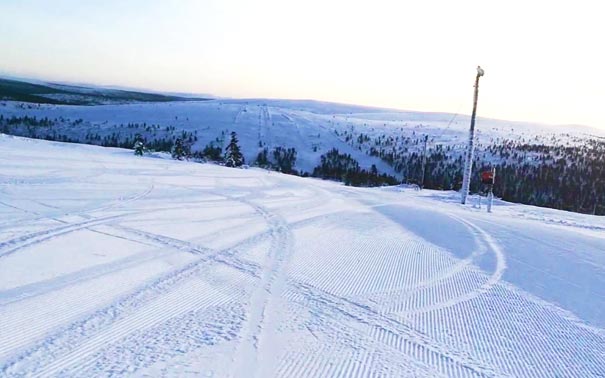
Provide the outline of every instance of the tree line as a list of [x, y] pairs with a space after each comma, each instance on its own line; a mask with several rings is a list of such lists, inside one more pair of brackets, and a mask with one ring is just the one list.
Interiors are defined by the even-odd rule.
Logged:
[[[473, 175], [471, 179], [471, 193], [480, 193], [485, 190], [480, 181], [480, 172], [496, 168], [496, 181], [493, 189], [495, 195], [507, 201], [590, 214], [605, 215], [605, 139], [597, 136], [577, 137], [567, 134], [553, 134], [539, 137], [514, 139], [502, 138], [491, 138], [488, 143], [478, 143], [473, 163]], [[411, 137], [382, 135], [375, 137], [345, 131], [340, 134], [352, 146], [384, 161], [401, 174], [405, 182], [418, 184], [430, 189], [447, 190], [460, 190], [462, 182], [465, 150], [462, 146], [437, 144], [432, 140], [425, 153], [423, 147], [423, 136], [415, 134]]]

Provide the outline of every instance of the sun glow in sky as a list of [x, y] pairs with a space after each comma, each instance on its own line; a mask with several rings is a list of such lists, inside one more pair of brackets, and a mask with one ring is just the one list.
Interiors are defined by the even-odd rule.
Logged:
[[605, 56], [603, 45], [605, 30], [600, 3], [596, 1], [444, 1], [217, 0], [144, 0], [66, 1], [1, 0], [0, 5], [0, 73], [42, 79], [240, 97], [303, 98], [416, 110], [470, 113], [475, 67], [479, 64], [487, 71], [481, 82], [478, 115], [486, 117], [563, 124], [584, 124], [605, 128]]

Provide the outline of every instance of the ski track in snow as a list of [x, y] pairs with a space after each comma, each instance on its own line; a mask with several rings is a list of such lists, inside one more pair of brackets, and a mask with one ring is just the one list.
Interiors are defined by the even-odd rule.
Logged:
[[79, 230], [93, 226], [111, 222], [119, 218], [125, 217], [128, 214], [122, 214], [118, 215], [113, 215], [100, 218], [89, 219], [76, 223], [72, 223], [46, 230], [33, 233], [19, 237], [0, 243], [0, 258], [8, 256], [24, 248], [33, 246], [42, 243], [47, 240]]
[[242, 336], [242, 343], [238, 352], [238, 358], [241, 364], [237, 367], [236, 375], [241, 376], [258, 374], [258, 365], [262, 365], [262, 359], [265, 354], [261, 349], [263, 345], [263, 333], [267, 327], [271, 327], [271, 324], [266, 324], [267, 313], [271, 310], [271, 297], [278, 294], [276, 290], [283, 286], [284, 278], [283, 266], [291, 254], [291, 233], [286, 223], [282, 218], [260, 206], [253, 205], [262, 215], [268, 223], [272, 239], [270, 248], [257, 287], [252, 294], [249, 306], [250, 312]]
[[[91, 149], [0, 137], [0, 150], [31, 151], [31, 160], [11, 160], [5, 152], [2, 163], [26, 168], [44, 158], [47, 165], [45, 176], [8, 179], [0, 198], [4, 211], [25, 216], [0, 224], [6, 238], [0, 240], [0, 269], [11, 277], [0, 282], [0, 376], [85, 377], [160, 376], [253, 376], [306, 377], [443, 376], [474, 377], [517, 376], [539, 377], [558, 376], [605, 376], [605, 331], [576, 317], [572, 308], [559, 307], [508, 281], [507, 245], [489, 233], [498, 222], [480, 223], [480, 215], [468, 216], [465, 208], [408, 194], [347, 188], [332, 183], [286, 176], [259, 170], [235, 170], [209, 165], [136, 158], [119, 150]], [[67, 197], [73, 182], [88, 188], [66, 209], [49, 194], [29, 199], [19, 196], [19, 189], [34, 183], [42, 195], [46, 186]], [[417, 231], [406, 211], [431, 221], [424, 226], [451, 232], [449, 243]], [[240, 108], [235, 120], [258, 108], [259, 136], [267, 138], [265, 127], [272, 121], [268, 107]], [[59, 250], [63, 240], [82, 240], [82, 248]], [[75, 168], [60, 159], [67, 148], [78, 163]], [[52, 256], [72, 256], [69, 269]], [[214, 363], [202, 363], [213, 350], [221, 350]], [[87, 243], [108, 243], [106, 249], [87, 249]], [[32, 255], [48, 263], [33, 265]], [[103, 197], [90, 190], [98, 185]], [[97, 168], [103, 177], [88, 173]]]
[[[82, 324], [78, 324], [76, 328], [73, 327], [52, 338], [64, 338], [69, 337], [70, 333], [78, 337], [82, 337], [81, 330], [86, 329], [90, 332], [90, 328], [96, 331], [95, 325], [107, 320], [108, 316], [114, 321], [119, 312], [116, 308], [129, 308], [140, 304], [140, 297], [148, 299], [156, 291], [162, 292], [171, 286], [179, 283], [183, 279], [190, 277], [204, 263], [215, 262], [224, 264], [249, 274], [255, 274], [253, 264], [238, 261], [230, 257], [231, 249], [220, 251], [214, 251], [196, 246], [188, 242], [121, 226], [113, 226], [122, 230], [175, 249], [205, 256], [181, 270], [174, 271], [147, 286], [143, 286], [140, 290], [129, 295], [125, 298], [101, 312], [96, 313], [90, 318], [84, 320]], [[56, 374], [62, 369], [52, 367], [57, 366], [62, 367], [61, 363], [62, 359], [58, 358], [51, 364], [45, 365], [43, 372], [35, 372], [42, 376]], [[253, 243], [263, 240], [265, 233], [255, 236], [240, 244]], [[185, 296], [179, 299], [183, 306], [191, 305]], [[49, 340], [45, 340], [39, 347], [44, 350], [49, 347]], [[137, 329], [135, 325], [131, 325], [122, 332], [127, 332]], [[15, 363], [18, 364], [29, 357], [19, 357]], [[69, 361], [73, 364], [80, 360], [73, 356]], [[85, 226], [91, 224], [82, 222], [77, 226]], [[70, 342], [66, 347], [79, 344]], [[115, 337], [116, 332], [112, 330], [111, 337]], [[29, 355], [41, 353], [37, 351]], [[53, 354], [52, 350], [45, 353]], [[82, 354], [80, 346], [78, 353]]]

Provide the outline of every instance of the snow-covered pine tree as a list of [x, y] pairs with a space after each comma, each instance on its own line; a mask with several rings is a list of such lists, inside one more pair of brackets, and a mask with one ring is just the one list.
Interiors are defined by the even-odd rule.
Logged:
[[172, 156], [174, 159], [181, 160], [185, 159], [190, 157], [190, 146], [184, 142], [181, 138], [177, 138], [174, 143], [174, 145], [172, 151]]
[[296, 161], [296, 157], [297, 153], [295, 148], [290, 148], [276, 147], [273, 151], [273, 158], [275, 162], [275, 167], [278, 171], [289, 174], [296, 174], [296, 172], [293, 167], [294, 167]]
[[268, 149], [265, 147], [258, 153], [257, 158], [255, 164], [260, 167], [263, 168], [267, 168], [271, 165], [268, 159]]
[[244, 158], [241, 152], [240, 147], [238, 143], [237, 134], [233, 131], [231, 135], [230, 143], [228, 145], [225, 150], [225, 162], [226, 166], [231, 167], [241, 167], [244, 163]]
[[202, 152], [202, 156], [206, 159], [212, 161], [222, 161], [223, 156], [222, 155], [222, 148], [214, 145], [214, 142], [210, 142], [210, 143], [206, 145]]
[[143, 141], [139, 134], [135, 137], [135, 142], [133, 147], [134, 149], [134, 154], [137, 156], [141, 156], [143, 155], [145, 150], [145, 146]]

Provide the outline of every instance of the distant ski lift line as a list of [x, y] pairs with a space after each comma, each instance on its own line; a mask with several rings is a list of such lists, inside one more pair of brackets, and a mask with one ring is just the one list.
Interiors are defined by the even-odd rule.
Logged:
[[461, 193], [461, 204], [465, 205], [467, 196], [468, 196], [470, 187], [470, 180], [472, 172], [472, 164], [474, 149], [474, 134], [476, 113], [478, 97], [479, 81], [480, 77], [485, 75], [484, 70], [479, 66], [477, 66], [477, 71], [474, 88], [473, 109], [471, 119], [469, 134], [469, 139], [465, 162], [464, 170], [463, 183]]

